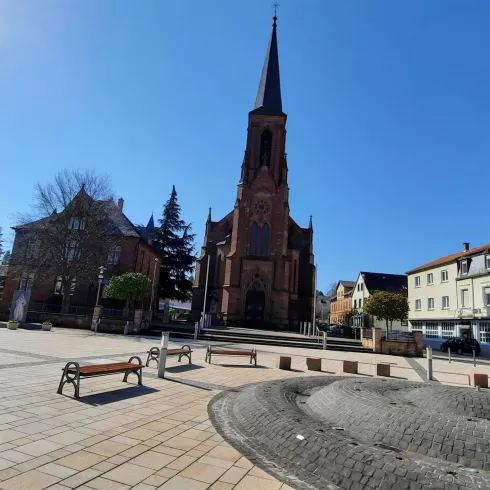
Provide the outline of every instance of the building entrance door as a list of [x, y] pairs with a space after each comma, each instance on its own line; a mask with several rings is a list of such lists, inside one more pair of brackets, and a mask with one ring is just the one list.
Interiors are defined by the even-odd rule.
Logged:
[[250, 323], [261, 322], [264, 320], [265, 294], [265, 292], [260, 290], [249, 290], [246, 295], [245, 316], [245, 320]]

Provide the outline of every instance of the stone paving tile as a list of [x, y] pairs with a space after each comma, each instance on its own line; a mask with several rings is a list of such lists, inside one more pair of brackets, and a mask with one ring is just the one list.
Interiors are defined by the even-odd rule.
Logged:
[[234, 488], [237, 490], [278, 490], [281, 488], [282, 484], [276, 480], [265, 479], [251, 476], [245, 476]]
[[226, 470], [217, 466], [206, 464], [199, 462], [195, 462], [189, 466], [183, 471], [180, 474], [181, 476], [193, 479], [207, 483], [211, 484], [220, 478]]
[[125, 463], [104, 474], [104, 478], [131, 485], [135, 485], [141, 482], [153, 474], [155, 470], [148, 468], [129, 463]]
[[131, 488], [130, 486], [122, 483], [107, 479], [103, 477], [99, 477], [86, 483], [86, 486], [91, 489], [102, 490], [127, 490]]
[[236, 484], [246, 475], [248, 470], [243, 468], [235, 467], [233, 467], [229, 469], [220, 477], [219, 481], [231, 484]]
[[77, 473], [77, 470], [72, 469], [62, 465], [54, 463], [48, 463], [48, 464], [38, 467], [38, 471], [57, 477], [61, 479], [67, 478]]
[[188, 466], [197, 460], [197, 458], [188, 456], [187, 455], [183, 455], [167, 465], [168, 468], [173, 469], [180, 471], [185, 469]]
[[4, 481], [0, 483], [0, 489], [7, 490], [15, 490], [19, 489], [26, 490], [42, 490], [59, 481], [59, 478], [41, 472], [36, 470], [31, 470]]
[[132, 459], [131, 463], [155, 470], [159, 470], [166, 466], [177, 458], [175, 456], [171, 456], [161, 453], [154, 451], [148, 451]]
[[7, 450], [9, 451], [1, 452], [0, 454], [0, 458], [6, 459], [14, 462], [15, 463], [22, 463], [29, 460], [33, 458], [35, 456], [32, 456], [28, 455], [16, 450]]
[[[205, 483], [179, 476], [175, 476], [162, 485], [156, 490], [205, 490], [210, 486], [206, 483]], [[258, 490], [256, 487], [254, 490]]]
[[93, 453], [85, 451], [79, 451], [70, 455], [57, 460], [58, 464], [81, 471], [82, 471], [103, 461], [107, 458], [106, 457]]
[[85, 448], [86, 451], [101, 455], [102, 456], [111, 457], [116, 455], [131, 447], [131, 446], [108, 440], [97, 443], [98, 444]]
[[45, 440], [40, 440], [28, 443], [20, 446], [18, 450], [29, 455], [34, 456], [41, 456], [61, 448], [63, 447], [62, 444], [57, 443]]
[[35, 469], [56, 459], [46, 454], [42, 456], [34, 458], [30, 460], [15, 466], [15, 469], [22, 472], [31, 471], [29, 470]]
[[92, 480], [101, 475], [101, 472], [93, 469], [89, 468], [78, 473], [60, 482], [64, 485], [70, 488], [76, 488]]

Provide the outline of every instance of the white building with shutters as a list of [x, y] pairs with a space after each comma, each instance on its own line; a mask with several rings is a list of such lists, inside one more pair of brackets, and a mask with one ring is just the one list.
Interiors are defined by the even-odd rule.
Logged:
[[482, 353], [490, 354], [490, 244], [470, 249], [469, 243], [464, 243], [462, 251], [438, 259], [408, 271], [409, 326], [410, 330], [423, 330], [425, 343], [437, 347], [447, 338], [455, 336], [468, 336], [480, 341]]

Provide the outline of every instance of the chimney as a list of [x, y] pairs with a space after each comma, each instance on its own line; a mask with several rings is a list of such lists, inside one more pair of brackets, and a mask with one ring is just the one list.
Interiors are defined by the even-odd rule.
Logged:
[[120, 211], [121, 211], [122, 213], [124, 204], [124, 200], [123, 198], [119, 198], [118, 201], [117, 205]]
[[470, 243], [468, 242], [464, 242], [463, 245], [463, 251], [465, 252], [469, 251]]

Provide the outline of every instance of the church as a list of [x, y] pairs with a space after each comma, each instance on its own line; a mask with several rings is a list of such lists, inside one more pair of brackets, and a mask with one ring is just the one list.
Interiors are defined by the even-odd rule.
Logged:
[[260, 80], [254, 107], [248, 116], [247, 140], [234, 207], [225, 217], [213, 222], [210, 209], [206, 223], [204, 241], [196, 266], [192, 300], [192, 319], [197, 322], [203, 311], [206, 294], [205, 313], [211, 315], [213, 324], [283, 330], [296, 330], [300, 321], [311, 321], [313, 313], [314, 283], [313, 229], [311, 215], [308, 227], [303, 228], [290, 217], [287, 155], [285, 146], [287, 117], [282, 107], [277, 37], [277, 18], [274, 14], [271, 35]]

